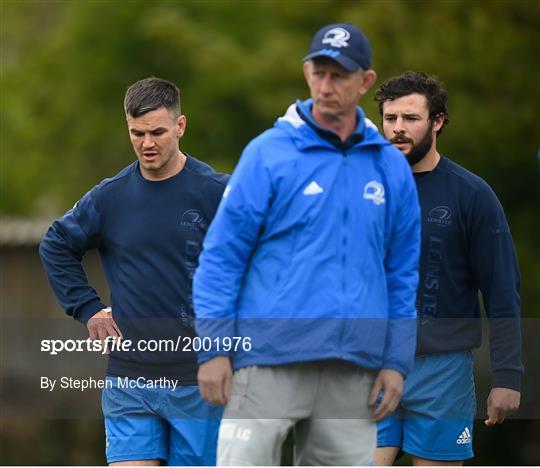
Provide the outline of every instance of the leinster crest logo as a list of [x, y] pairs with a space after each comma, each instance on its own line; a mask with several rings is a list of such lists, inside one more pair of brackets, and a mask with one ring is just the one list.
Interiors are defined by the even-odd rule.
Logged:
[[374, 204], [378, 206], [385, 203], [385, 190], [383, 185], [374, 180], [367, 183], [364, 188], [363, 197], [364, 199], [373, 201]]
[[191, 209], [183, 213], [181, 218], [180, 225], [185, 228], [192, 229], [206, 229], [206, 224], [204, 218], [199, 210]]

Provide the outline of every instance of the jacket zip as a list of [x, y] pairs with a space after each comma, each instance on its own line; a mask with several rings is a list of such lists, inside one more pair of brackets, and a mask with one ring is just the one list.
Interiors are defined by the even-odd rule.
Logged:
[[[348, 298], [347, 300], [346, 267], [346, 257], [348, 240], [347, 237], [347, 223], [349, 214], [348, 211], [348, 155], [346, 150], [342, 150], [343, 158], [343, 173], [344, 177], [343, 186], [343, 195], [342, 199], [343, 207], [343, 213], [341, 230], [342, 234], [341, 245], [342, 243], [341, 256], [341, 268], [342, 276], [341, 280], [342, 288], [342, 305], [341, 309], [344, 316], [347, 316]], [[342, 324], [341, 323], [340, 344], [343, 340], [344, 328], [347, 321], [341, 318]]]

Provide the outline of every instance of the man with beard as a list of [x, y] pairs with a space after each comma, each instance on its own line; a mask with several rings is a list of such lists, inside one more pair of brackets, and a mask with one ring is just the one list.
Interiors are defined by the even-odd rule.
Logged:
[[378, 424], [378, 446], [375, 461], [378, 466], [392, 464], [401, 449], [412, 456], [414, 465], [461, 465], [464, 459], [473, 458], [472, 435], [476, 399], [474, 387], [472, 350], [481, 344], [481, 325], [478, 291], [481, 291], [491, 330], [490, 348], [493, 378], [491, 391], [487, 401], [487, 427], [502, 423], [507, 413], [517, 410], [520, 400], [520, 386], [523, 368], [520, 358], [520, 317], [519, 272], [511, 234], [502, 208], [495, 194], [485, 181], [438, 153], [436, 146], [437, 139], [448, 122], [447, 95], [438, 79], [419, 72], [409, 72], [384, 82], [375, 95], [382, 118], [384, 135], [404, 153], [413, 170], [422, 210], [422, 243], [419, 287], [417, 297], [418, 327], [415, 367], [405, 382], [403, 397], [396, 413]]

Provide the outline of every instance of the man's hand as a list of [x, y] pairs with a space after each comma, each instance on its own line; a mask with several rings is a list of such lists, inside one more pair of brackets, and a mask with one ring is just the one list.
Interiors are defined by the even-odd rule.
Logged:
[[382, 389], [383, 393], [383, 398], [373, 414], [373, 418], [376, 422], [382, 420], [395, 410], [401, 398], [403, 390], [403, 376], [397, 371], [390, 369], [381, 369], [376, 378], [370, 395], [369, 405], [373, 407], [376, 403], [378, 394]]
[[508, 413], [514, 412], [519, 408], [520, 402], [520, 392], [512, 389], [496, 387], [490, 391], [487, 402], [487, 412], [488, 418], [484, 422], [487, 427], [502, 423]]
[[227, 356], [218, 356], [200, 365], [198, 373], [198, 380], [201, 397], [212, 404], [225, 404], [229, 401], [230, 395], [232, 375], [232, 370], [230, 360]]
[[[112, 337], [117, 340], [122, 340], [122, 334], [118, 326], [114, 320], [111, 313], [105, 310], [101, 310], [89, 319], [86, 325], [89, 332], [89, 337], [92, 341], [97, 340], [101, 341], [105, 347], [107, 343], [106, 340], [108, 336]], [[108, 350], [106, 350], [106, 354], [108, 354]]]

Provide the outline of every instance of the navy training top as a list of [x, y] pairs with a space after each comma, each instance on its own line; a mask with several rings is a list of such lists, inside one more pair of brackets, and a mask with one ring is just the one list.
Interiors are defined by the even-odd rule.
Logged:
[[[217, 173], [209, 166], [188, 155], [185, 166], [176, 176], [160, 181], [149, 181], [142, 176], [138, 162], [134, 162], [112, 178], [106, 179], [83, 196], [74, 207], [52, 225], [40, 245], [40, 253], [44, 267], [55, 295], [67, 314], [85, 324], [97, 312], [106, 307], [89, 284], [81, 265], [82, 256], [91, 248], [98, 248], [111, 293], [112, 314], [125, 339], [132, 339], [133, 345], [129, 351], [113, 351], [110, 355], [107, 374], [115, 376], [157, 378], [164, 377], [179, 378], [182, 385], [196, 385], [196, 357], [189, 340], [195, 336], [193, 328], [192, 281], [205, 233], [216, 211], [229, 176]], [[163, 340], [156, 351], [156, 343], [147, 340]]]
[[482, 333], [479, 295], [481, 291], [491, 330], [490, 349], [493, 376], [493, 387], [503, 387], [519, 390], [523, 368], [521, 361], [520, 300], [519, 292], [520, 274], [510, 230], [502, 207], [494, 192], [484, 180], [441, 155], [440, 161], [433, 171], [414, 174], [422, 210], [422, 246], [420, 264], [420, 282], [417, 296], [418, 324], [417, 355], [468, 350], [480, 346]]

